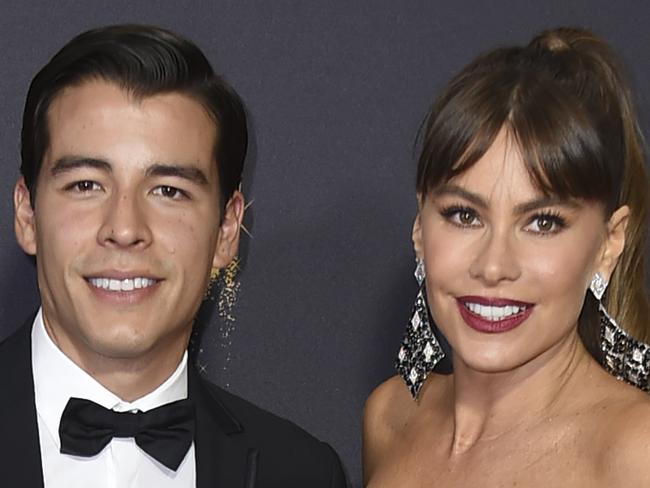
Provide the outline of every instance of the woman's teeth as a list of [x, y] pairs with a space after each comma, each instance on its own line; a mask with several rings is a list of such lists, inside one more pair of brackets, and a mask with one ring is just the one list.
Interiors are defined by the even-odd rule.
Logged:
[[93, 287], [111, 291], [131, 291], [135, 289], [140, 289], [149, 287], [155, 284], [158, 280], [141, 277], [137, 277], [132, 279], [125, 279], [121, 280], [105, 278], [89, 278], [88, 280]]
[[517, 306], [513, 305], [501, 306], [490, 306], [467, 302], [463, 305], [473, 313], [487, 320], [494, 321], [499, 321], [522, 312], [527, 308], [524, 306]]

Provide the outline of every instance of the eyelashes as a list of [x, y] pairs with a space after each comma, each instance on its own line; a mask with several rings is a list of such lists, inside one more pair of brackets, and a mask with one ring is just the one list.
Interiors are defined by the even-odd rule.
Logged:
[[[551, 235], [559, 232], [567, 227], [567, 220], [556, 210], [551, 209], [534, 212], [527, 219], [523, 230], [536, 234], [543, 235]], [[469, 206], [461, 204], [454, 204], [440, 208], [440, 214], [447, 222], [458, 227], [469, 229], [482, 227], [483, 223], [479, 213], [473, 208]]]
[[76, 181], [69, 184], [64, 187], [64, 191], [78, 193], [82, 194], [91, 192], [101, 190], [100, 184], [94, 181], [90, 180], [79, 180], [81, 181]]
[[160, 185], [152, 190], [152, 194], [173, 200], [189, 199], [189, 196], [187, 192], [179, 188], [173, 186], [167, 185]]
[[[63, 187], [63, 191], [81, 196], [88, 196], [94, 193], [99, 192], [104, 190], [103, 186], [98, 182], [91, 180], [78, 180], [67, 184]], [[151, 195], [168, 200], [173, 200], [177, 201], [182, 200], [187, 200], [191, 199], [190, 193], [183, 189], [170, 185], [157, 185], [150, 192]]]
[[557, 233], [567, 227], [567, 221], [560, 214], [560, 213], [554, 210], [549, 210], [540, 212], [534, 214], [530, 223], [529, 226], [535, 226], [536, 228], [534, 232], [545, 234]]
[[463, 227], [473, 227], [477, 225], [473, 222], [480, 220], [476, 211], [472, 208], [464, 205], [455, 204], [441, 208], [440, 214], [448, 221], [453, 224]]

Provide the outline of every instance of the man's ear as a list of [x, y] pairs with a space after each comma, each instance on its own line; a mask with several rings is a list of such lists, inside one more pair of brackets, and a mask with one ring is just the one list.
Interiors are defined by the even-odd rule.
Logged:
[[239, 242], [241, 227], [245, 206], [244, 195], [239, 191], [235, 191], [227, 203], [222, 217], [213, 260], [213, 268], [221, 269], [226, 267], [238, 253]]
[[609, 281], [616, 265], [625, 247], [625, 237], [630, 211], [628, 206], [624, 205], [617, 209], [610, 218], [607, 224], [607, 233], [602, 248], [599, 260], [597, 264], [598, 271]]
[[17, 182], [14, 189], [14, 224], [16, 237], [19, 244], [26, 253], [32, 255], [36, 255], [37, 249], [36, 237], [35, 218], [34, 211], [30, 199], [30, 192], [26, 185], [23, 176]]

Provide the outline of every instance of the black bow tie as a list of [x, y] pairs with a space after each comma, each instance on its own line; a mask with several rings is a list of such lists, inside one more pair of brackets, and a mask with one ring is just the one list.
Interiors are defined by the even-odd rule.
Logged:
[[116, 412], [105, 408], [91, 401], [77, 398], [70, 398], [62, 415], [59, 430], [61, 445], [60, 453], [86, 457], [97, 455], [107, 446], [113, 437], [133, 437], [137, 445], [149, 455], [170, 469], [176, 471], [184, 458], [194, 438], [195, 424], [194, 404], [188, 399], [176, 401], [145, 412]]

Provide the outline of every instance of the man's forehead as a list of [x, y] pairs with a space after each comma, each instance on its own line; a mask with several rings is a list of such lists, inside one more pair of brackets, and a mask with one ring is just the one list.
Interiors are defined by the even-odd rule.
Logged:
[[112, 83], [101, 80], [93, 80], [65, 89], [52, 103], [48, 114], [49, 146], [45, 160], [51, 163], [62, 158], [81, 157], [101, 159], [114, 163], [125, 159], [149, 166], [158, 163], [188, 166], [189, 162], [205, 166], [206, 172], [211, 172], [214, 165], [216, 126], [201, 105], [189, 96], [177, 93], [167, 93], [155, 95], [136, 101], [127, 91]]
[[189, 94], [178, 91], [167, 91], [148, 94], [140, 94], [133, 90], [122, 86], [118, 83], [100, 78], [92, 78], [65, 87], [55, 95], [48, 109], [48, 115], [50, 119], [63, 115], [67, 118], [75, 116], [93, 115], [98, 116], [107, 113], [109, 108], [119, 108], [126, 112], [146, 114], [154, 120], [155, 116], [170, 108], [177, 112], [179, 118], [183, 116], [193, 118], [211, 127], [213, 131], [217, 131], [218, 126], [203, 105], [194, 97]]

